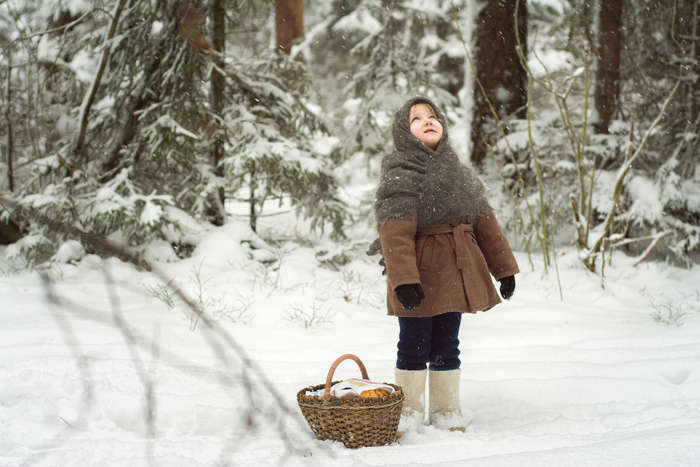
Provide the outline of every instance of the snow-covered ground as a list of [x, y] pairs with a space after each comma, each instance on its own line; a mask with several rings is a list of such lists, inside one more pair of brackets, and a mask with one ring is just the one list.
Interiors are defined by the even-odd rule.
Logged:
[[[357, 228], [343, 248], [324, 240], [292, 241], [299, 227], [289, 213], [266, 218], [265, 232], [292, 239], [275, 247], [251, 250], [239, 241], [251, 237], [242, 220], [208, 232], [190, 259], [158, 265], [165, 276], [205, 309], [207, 320], [195, 318], [182, 301], [156, 277], [117, 260], [87, 256], [75, 264], [54, 264], [43, 278], [36, 272], [15, 269], [7, 259], [0, 266], [0, 466], [213, 466], [224, 465], [263, 466], [700, 466], [700, 265], [688, 270], [657, 263], [632, 266], [633, 260], [616, 253], [603, 281], [583, 268], [574, 250], [563, 249], [557, 257], [558, 273], [542, 274], [541, 260], [534, 256], [534, 271], [525, 253], [516, 253], [522, 270], [513, 299], [487, 312], [465, 316], [461, 330], [462, 370], [460, 395], [464, 412], [471, 420], [466, 433], [453, 433], [426, 426], [408, 433], [391, 446], [350, 450], [332, 441], [314, 441], [296, 405], [296, 391], [324, 381], [330, 363], [342, 353], [355, 353], [366, 363], [371, 379], [392, 382], [398, 324], [384, 310], [385, 283], [379, 267], [362, 252], [372, 238], [369, 229]], [[337, 270], [319, 266], [319, 259], [344, 252], [351, 261]], [[342, 364], [335, 377], [360, 376], [351, 361]]]

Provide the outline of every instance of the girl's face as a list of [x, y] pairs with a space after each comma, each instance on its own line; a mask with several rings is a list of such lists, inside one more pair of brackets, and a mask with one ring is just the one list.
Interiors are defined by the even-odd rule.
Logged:
[[415, 137], [431, 149], [435, 149], [442, 137], [443, 133], [443, 128], [431, 106], [424, 103], [420, 103], [412, 106], [409, 113], [410, 131]]

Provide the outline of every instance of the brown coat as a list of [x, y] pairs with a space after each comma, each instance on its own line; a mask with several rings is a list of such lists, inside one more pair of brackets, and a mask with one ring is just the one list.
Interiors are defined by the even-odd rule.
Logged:
[[[446, 224], [434, 225], [417, 232], [417, 216], [412, 216], [406, 219], [391, 219], [379, 226], [379, 236], [387, 270], [387, 298], [388, 314], [405, 317], [426, 317], [448, 312], [475, 312], [488, 309], [501, 302], [491, 276], [498, 280], [516, 274], [519, 270], [508, 241], [503, 234], [492, 210], [486, 210], [480, 216], [475, 229], [469, 224], [450, 225]], [[394, 290], [399, 285], [420, 283], [426, 296], [416, 310], [404, 311], [397, 299]]]

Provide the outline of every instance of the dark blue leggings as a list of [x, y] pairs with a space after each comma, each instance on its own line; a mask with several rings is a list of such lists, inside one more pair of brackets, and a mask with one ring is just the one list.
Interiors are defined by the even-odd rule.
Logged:
[[430, 362], [430, 370], [451, 370], [460, 368], [458, 334], [461, 321], [461, 312], [450, 312], [431, 317], [421, 318], [399, 317], [400, 332], [399, 337], [396, 368], [407, 370], [421, 370], [426, 369], [426, 363]]

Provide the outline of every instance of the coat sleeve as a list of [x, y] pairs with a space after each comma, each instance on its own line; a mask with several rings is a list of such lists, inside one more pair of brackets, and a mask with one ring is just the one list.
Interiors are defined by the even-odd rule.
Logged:
[[493, 211], [489, 209], [483, 212], [480, 216], [475, 229], [475, 235], [479, 246], [483, 254], [491, 273], [497, 280], [514, 275], [519, 272], [519, 269], [511, 248], [505, 236], [502, 232], [499, 226], [495, 215]]
[[417, 264], [415, 245], [415, 238], [417, 230], [417, 216], [413, 215], [408, 218], [402, 219], [390, 219], [379, 226], [379, 237], [386, 266], [388, 285], [392, 291], [398, 286], [406, 284], [420, 284], [420, 277]]

